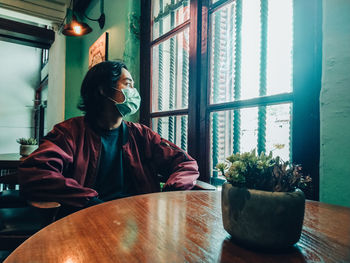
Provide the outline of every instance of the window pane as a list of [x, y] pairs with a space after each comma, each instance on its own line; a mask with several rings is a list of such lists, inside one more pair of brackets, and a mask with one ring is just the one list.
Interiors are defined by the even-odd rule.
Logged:
[[247, 108], [239, 110], [212, 112], [210, 115], [210, 145], [211, 169], [215, 169], [215, 167], [218, 162], [222, 162], [230, 155], [234, 152], [246, 152], [257, 148], [258, 126], [258, 107], [253, 108]]
[[267, 69], [267, 95], [271, 95], [286, 92], [292, 92], [292, 56], [293, 34], [293, 4], [292, 0], [286, 0], [282, 1], [278, 0], [268, 0], [268, 35]]
[[187, 108], [188, 104], [188, 82], [189, 60], [189, 48], [188, 44], [189, 36], [189, 30], [187, 27], [185, 30], [177, 34], [173, 37], [157, 45], [152, 48], [152, 112], [164, 111]]
[[178, 1], [170, 0], [152, 0], [152, 30], [153, 40], [161, 36], [186, 21], [190, 18], [190, 9], [189, 0]]
[[254, 98], [259, 96], [260, 57], [260, 0], [238, 1], [240, 0], [228, 4], [217, 10], [211, 15], [210, 22], [210, 83], [211, 87], [210, 98], [210, 103], [219, 103], [242, 99]]
[[236, 110], [213, 112], [210, 115], [210, 160], [211, 174], [215, 173], [215, 167], [217, 163], [222, 162], [230, 155], [237, 152], [249, 152], [254, 149], [258, 152], [263, 151], [267, 153], [272, 152], [274, 156], [278, 155], [285, 161], [290, 160], [291, 152], [291, 103], [275, 105], [247, 108]]
[[[283, 161], [287, 161], [291, 160], [291, 120], [292, 104], [288, 103], [287, 104], [283, 104], [271, 106], [267, 107], [266, 114], [266, 151], [268, 154], [271, 150], [274, 156], [280, 156]], [[283, 147], [280, 149], [278, 148]]]
[[210, 100], [211, 104], [255, 98], [261, 96], [292, 92], [292, 52], [293, 32], [292, 23], [293, 7], [292, 0], [281, 1], [277, 0], [266, 1], [256, 0], [238, 0], [227, 4], [212, 13], [210, 17], [209, 52]]
[[235, 57], [234, 50], [235, 32], [234, 27], [235, 7], [233, 2], [219, 9], [211, 15], [210, 27], [210, 67], [209, 71], [210, 75], [210, 103], [217, 103], [231, 101], [234, 99], [234, 81]]
[[247, 1], [242, 1], [242, 39], [241, 48], [242, 52], [241, 73], [241, 99], [248, 99], [260, 96], [259, 95], [259, 86], [260, 64], [260, 27], [261, 29], [260, 20], [260, 0], [251, 0]]
[[162, 136], [161, 137], [170, 141], [174, 143], [181, 148], [186, 151], [187, 151], [187, 131], [188, 119], [187, 115], [182, 115], [184, 116], [174, 116], [157, 118], [153, 118], [152, 121], [152, 129]]
[[256, 107], [252, 108], [248, 108], [240, 110], [241, 115], [240, 134], [240, 152], [248, 152], [254, 150], [252, 149], [257, 149], [258, 129], [258, 109], [259, 108]]
[[211, 175], [213, 175], [213, 171], [217, 176], [215, 169], [216, 164], [220, 162], [224, 162], [227, 157], [233, 153], [234, 145], [233, 146], [234, 137], [233, 139], [234, 132], [233, 128], [235, 116], [233, 111], [222, 111], [218, 112], [212, 112], [210, 115], [210, 161]]

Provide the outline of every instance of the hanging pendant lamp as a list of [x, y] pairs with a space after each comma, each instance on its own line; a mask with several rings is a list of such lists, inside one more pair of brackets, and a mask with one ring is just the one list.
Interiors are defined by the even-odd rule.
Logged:
[[[82, 36], [92, 32], [92, 28], [87, 24], [83, 22], [78, 21], [74, 11], [74, 2], [73, 5], [72, 14], [72, 18], [71, 22], [65, 25], [63, 31], [62, 29], [62, 34], [68, 36]], [[98, 22], [100, 29], [103, 29], [105, 22], [104, 5], [104, 1], [100, 0], [100, 8], [101, 14], [99, 18], [97, 19], [92, 19], [87, 16], [84, 12], [82, 14], [89, 20]], [[71, 0], [69, 7], [69, 9], [72, 4], [73, 0]]]
[[81, 22], [79, 22], [74, 14], [73, 14], [71, 22], [65, 25], [63, 30], [62, 33], [67, 36], [80, 36], [85, 35], [91, 32], [92, 30], [92, 29], [88, 24]]

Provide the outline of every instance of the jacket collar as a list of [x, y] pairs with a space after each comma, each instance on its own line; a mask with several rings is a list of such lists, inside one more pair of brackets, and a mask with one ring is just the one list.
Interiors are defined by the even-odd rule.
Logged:
[[[129, 134], [128, 129], [128, 125], [124, 122], [126, 121], [122, 120], [121, 124], [122, 128], [121, 126], [122, 132], [122, 145], [125, 145], [128, 141]], [[97, 136], [98, 136], [96, 132], [94, 130], [86, 117], [86, 115], [84, 119], [84, 120], [87, 125], [96, 137]]]
[[124, 120], [123, 120], [121, 124], [122, 125], [121, 129], [122, 127], [122, 145], [125, 145], [128, 141], [129, 132], [128, 134], [128, 128]]

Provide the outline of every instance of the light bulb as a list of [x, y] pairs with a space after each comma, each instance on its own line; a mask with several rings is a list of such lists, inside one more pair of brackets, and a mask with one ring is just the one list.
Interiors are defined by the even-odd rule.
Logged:
[[80, 25], [76, 25], [72, 27], [74, 28], [73, 29], [76, 34], [81, 34], [82, 29]]

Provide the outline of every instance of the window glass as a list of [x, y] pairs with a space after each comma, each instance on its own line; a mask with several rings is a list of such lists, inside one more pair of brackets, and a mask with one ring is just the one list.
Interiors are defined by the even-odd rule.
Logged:
[[[254, 149], [258, 152], [272, 152], [274, 156], [278, 155], [285, 161], [291, 160], [292, 147], [291, 141], [292, 95], [266, 98], [261, 97], [293, 92], [292, 84], [293, 74], [293, 0], [243, 0], [227, 1], [211, 0], [202, 2], [199, 14], [203, 11], [201, 18], [203, 23], [199, 20], [197, 30], [209, 30], [202, 35], [198, 47], [202, 50], [193, 50], [193, 61], [205, 61], [207, 74], [201, 74], [198, 80], [196, 79], [203, 70], [203, 66], [189, 69], [189, 39], [196, 39], [196, 30], [189, 32], [190, 24], [198, 18], [190, 19], [189, 0], [152, 0], [151, 27], [152, 31], [151, 50], [151, 114], [153, 129], [163, 137], [187, 150], [187, 136], [188, 116], [176, 116], [175, 110], [183, 110], [180, 114], [191, 114], [195, 127], [190, 127], [189, 131], [198, 131], [198, 138], [206, 138], [206, 142], [194, 140], [195, 147], [191, 147], [205, 171], [212, 176], [216, 175], [215, 167], [218, 162], [223, 162], [230, 154], [238, 152], [248, 152]], [[188, 96], [190, 88], [199, 89], [192, 94], [200, 93], [198, 98], [190, 98], [199, 103], [204, 98], [208, 98], [208, 103], [188, 105]], [[193, 77], [198, 84], [209, 83], [204, 87], [200, 86], [189, 87], [189, 76]], [[160, 37], [185, 22], [189, 22], [165, 38]], [[207, 150], [207, 142], [209, 142], [209, 151], [204, 155], [197, 153]], [[210, 129], [199, 130], [197, 125]], [[213, 10], [210, 5], [216, 6]], [[208, 172], [208, 162], [210, 167]]]
[[288, 92], [292, 92], [292, 63], [293, 27], [293, 5], [292, 0], [286, 0], [282, 1], [278, 0], [268, 0], [268, 35], [267, 44], [268, 48], [267, 57], [267, 95], [271, 95]]
[[[256, 98], [260, 96], [280, 94], [292, 91], [292, 53], [293, 35], [292, 20], [293, 11], [292, 0], [281, 1], [277, 0], [266, 1], [264, 6], [260, 0], [237, 0], [223, 6], [211, 14], [210, 18], [209, 51], [210, 100], [211, 104]], [[264, 17], [268, 18], [266, 27], [262, 28], [262, 21]], [[266, 50], [262, 50], [262, 39], [266, 39]], [[264, 91], [260, 91], [262, 84]]]
[[210, 24], [211, 39], [210, 40], [210, 64], [209, 68], [210, 82], [210, 103], [218, 103], [230, 101], [234, 100], [235, 63], [235, 41], [234, 18], [235, 12], [233, 3], [229, 3], [212, 14]]
[[231, 111], [226, 111], [212, 112], [210, 115], [210, 160], [210, 164], [211, 170], [215, 172], [215, 168], [216, 164], [220, 162], [224, 162], [227, 157], [233, 153], [234, 146], [233, 141], [234, 143], [234, 123], [235, 115], [238, 111], [235, 112], [230, 110]]
[[156, 112], [163, 111], [188, 108], [188, 83], [189, 61], [189, 47], [188, 43], [189, 37], [189, 30], [187, 27], [186, 29], [167, 40], [157, 45], [152, 48], [152, 112]]
[[258, 132], [258, 107], [253, 107], [251, 108], [246, 108], [238, 110], [234, 110], [214, 112], [210, 113], [210, 144], [211, 148], [212, 164], [216, 165], [216, 162], [222, 162], [230, 155], [234, 152], [248, 152], [257, 148]]
[[188, 20], [190, 16], [190, 9], [189, 0], [178, 1], [170, 0], [152, 0], [152, 33], [153, 37], [151, 38], [154, 40], [159, 37], [168, 32], [179, 25]]
[[179, 147], [186, 151], [187, 149], [187, 131], [188, 119], [186, 115], [181, 115], [183, 116], [173, 116], [157, 118], [153, 118], [152, 121], [152, 129], [162, 136], [161, 137], [170, 141], [177, 145]]
[[245, 153], [254, 150], [258, 151], [258, 139], [263, 142], [266, 154], [272, 151], [273, 156], [279, 156], [285, 161], [289, 161], [291, 154], [291, 103], [274, 105], [258, 107], [244, 108], [236, 110], [213, 112], [210, 115], [210, 152], [211, 160], [210, 165], [211, 169], [211, 173], [215, 172], [215, 167], [217, 163], [225, 161], [227, 157], [235, 152]]
[[242, 109], [240, 111], [240, 119], [241, 117], [240, 124], [240, 148], [239, 148], [241, 153], [250, 151], [257, 148], [258, 132], [258, 110], [257, 106], [252, 108], [248, 108]]
[[271, 150], [274, 156], [280, 156], [283, 161], [291, 161], [291, 123], [292, 103], [285, 103], [287, 104], [282, 104], [266, 107], [266, 151], [268, 154]]
[[260, 11], [260, 0], [250, 0], [248, 1], [242, 1], [242, 26], [241, 59], [241, 99], [248, 99], [260, 96], [259, 95], [260, 64], [260, 40], [261, 36]]

